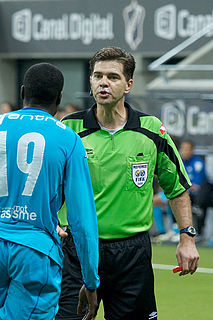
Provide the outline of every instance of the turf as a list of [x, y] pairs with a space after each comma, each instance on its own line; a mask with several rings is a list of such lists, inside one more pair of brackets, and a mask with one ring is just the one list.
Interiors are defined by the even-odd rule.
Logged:
[[[154, 270], [155, 276], [155, 287], [157, 304], [158, 308], [158, 320], [184, 320], [188, 319], [199, 320], [213, 320], [213, 304], [212, 300], [213, 294], [213, 274], [196, 273], [192, 276], [190, 275], [179, 277], [178, 274], [174, 274], [169, 270], [158, 270]], [[177, 264], [175, 255], [176, 247], [167, 245], [153, 245], [153, 263], [158, 264], [176, 265]], [[200, 261], [199, 266], [203, 268], [213, 268], [213, 249], [209, 248], [202, 248], [198, 248], [200, 256]], [[103, 308], [101, 304], [96, 320], [104, 320], [103, 313]]]

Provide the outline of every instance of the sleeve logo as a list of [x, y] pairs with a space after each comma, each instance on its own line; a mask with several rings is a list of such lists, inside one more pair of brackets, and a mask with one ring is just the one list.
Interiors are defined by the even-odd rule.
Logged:
[[162, 134], [163, 136], [166, 131], [166, 129], [163, 124], [161, 124], [160, 129], [159, 129], [161, 134]]

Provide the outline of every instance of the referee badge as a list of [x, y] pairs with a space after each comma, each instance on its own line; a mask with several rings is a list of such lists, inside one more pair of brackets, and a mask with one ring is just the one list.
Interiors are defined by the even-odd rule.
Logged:
[[145, 183], [147, 179], [148, 175], [148, 163], [144, 163], [142, 164], [133, 164], [132, 167], [132, 178], [134, 183], [138, 188], [142, 187]]

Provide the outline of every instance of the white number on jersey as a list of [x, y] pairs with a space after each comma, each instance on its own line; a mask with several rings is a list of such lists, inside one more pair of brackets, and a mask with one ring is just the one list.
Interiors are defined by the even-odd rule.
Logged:
[[[19, 139], [17, 149], [17, 165], [20, 171], [28, 175], [27, 178], [22, 195], [31, 196], [32, 194], [37, 180], [42, 166], [45, 144], [45, 139], [41, 134], [34, 132], [31, 133], [28, 133], [24, 135]], [[6, 143], [7, 131], [0, 131], [0, 196], [8, 196], [8, 190], [7, 169], [7, 158]], [[27, 158], [29, 146], [30, 142], [34, 144], [32, 160], [31, 163], [27, 163]]]
[[7, 165], [6, 148], [6, 138], [7, 132], [5, 131], [0, 131], [0, 196], [8, 196], [8, 192], [7, 173]]

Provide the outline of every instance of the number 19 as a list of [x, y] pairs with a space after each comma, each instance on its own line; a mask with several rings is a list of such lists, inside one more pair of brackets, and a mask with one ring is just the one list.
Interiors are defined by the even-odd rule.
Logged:
[[[23, 190], [21, 195], [28, 196], [32, 196], [33, 191], [41, 170], [42, 165], [45, 146], [45, 141], [44, 137], [40, 134], [35, 132], [25, 134], [18, 140], [16, 160], [17, 166], [20, 171], [26, 174], [28, 174], [26, 182]], [[7, 147], [6, 143], [7, 139], [7, 131], [0, 131], [0, 196], [9, 196], [8, 188], [8, 184], [7, 171], [8, 170], [7, 163]], [[29, 145], [32, 141], [34, 144], [33, 154], [31, 163], [27, 163], [27, 158]]]

